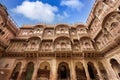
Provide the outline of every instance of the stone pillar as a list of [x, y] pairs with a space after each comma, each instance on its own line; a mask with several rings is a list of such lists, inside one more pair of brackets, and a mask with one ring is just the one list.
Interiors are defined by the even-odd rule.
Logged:
[[75, 68], [73, 63], [74, 63], [72, 59], [71, 61], [71, 70], [70, 68], [71, 72], [70, 70], [71, 78], [71, 80], [76, 80]]
[[96, 69], [100, 80], [103, 80], [101, 73], [97, 64], [98, 63], [94, 63], [94, 65]]
[[108, 72], [108, 76], [109, 80], [119, 80], [119, 77], [118, 79], [114, 71], [111, 66], [110, 62], [106, 59], [104, 59], [103, 64]]
[[32, 79], [30, 80], [37, 80], [37, 74], [39, 66], [36, 64], [34, 68], [34, 73], [33, 71]]
[[90, 80], [90, 76], [88, 70], [87, 62], [85, 61], [83, 61], [83, 67], [84, 67], [87, 79], [88, 80]]
[[57, 80], [57, 75], [58, 77], [57, 72], [57, 68], [56, 59], [53, 59], [51, 69], [50, 80]]

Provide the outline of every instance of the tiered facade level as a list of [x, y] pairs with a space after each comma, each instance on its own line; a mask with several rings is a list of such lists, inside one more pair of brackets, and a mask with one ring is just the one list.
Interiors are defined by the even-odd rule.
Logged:
[[92, 10], [89, 16], [86, 24], [75, 24], [71, 25], [67, 24], [63, 24], [49, 25], [45, 24], [29, 25], [25, 25], [20, 28], [18, 28], [15, 24], [10, 18], [7, 12], [5, 7], [2, 5], [0, 5], [0, 60], [0, 80], [120, 80], [120, 0], [96, 0]]

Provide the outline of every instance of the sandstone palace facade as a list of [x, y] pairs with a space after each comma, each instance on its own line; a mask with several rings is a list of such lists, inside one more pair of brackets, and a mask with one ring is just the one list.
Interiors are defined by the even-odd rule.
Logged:
[[120, 0], [96, 0], [94, 5], [88, 18], [86, 24], [71, 24], [73, 25], [61, 23], [63, 24], [59, 24], [51, 25], [46, 24], [26, 25], [23, 26], [19, 28], [17, 26], [9, 16], [7, 12], [5, 7], [1, 4], [0, 5], [0, 80], [120, 80]]

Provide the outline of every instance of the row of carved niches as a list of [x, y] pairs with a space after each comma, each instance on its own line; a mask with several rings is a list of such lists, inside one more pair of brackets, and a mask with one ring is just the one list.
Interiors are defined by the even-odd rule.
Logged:
[[41, 41], [40, 38], [36, 37], [32, 37], [28, 39], [27, 44], [26, 50], [28, 51], [32, 51], [30, 50], [34, 51], [35, 49], [35, 51], [38, 50], [39, 50], [39, 46]]
[[0, 15], [0, 27], [4, 27], [6, 23], [7, 19], [8, 18], [4, 18], [8, 15], [3, 16], [2, 12]]
[[[102, 0], [97, 3], [93, 13], [97, 18], [101, 20], [102, 19], [104, 18], [107, 12], [109, 12], [110, 8], [114, 6], [115, 6], [117, 7], [116, 4], [117, 6], [117, 3], [120, 1], [118, 0], [104, 0], [102, 3]], [[118, 7], [118, 8], [119, 8], [119, 4]]]
[[87, 37], [85, 37], [80, 40], [81, 50], [84, 51], [94, 51], [94, 48], [93, 43], [91, 39]]
[[8, 44], [9, 43], [11, 38], [13, 38], [14, 34], [12, 33], [10, 28], [8, 27], [12, 26], [7, 23], [6, 24], [6, 20], [2, 14], [1, 12], [0, 14], [0, 41], [3, 43]]
[[21, 31], [19, 35], [19, 36], [23, 36], [24, 37], [36, 35], [41, 36], [47, 37], [50, 36], [48, 37], [52, 36], [65, 35], [69, 36], [72, 35], [76, 36], [75, 35], [87, 34], [87, 30], [85, 26], [81, 25], [79, 25], [75, 28], [71, 28], [70, 26], [64, 26], [62, 25], [60, 26], [61, 25], [57, 26], [54, 28], [53, 26], [52, 28], [46, 27], [45, 29], [42, 27], [37, 27], [37, 28], [33, 26], [33, 28], [23, 28], [19, 31]]
[[95, 8], [93, 13], [98, 19], [102, 19], [105, 14], [106, 10], [107, 12], [109, 7], [108, 8], [108, 4], [107, 6], [104, 2], [100, 1], [101, 2], [98, 2]]
[[19, 35], [22, 36], [26, 36], [37, 35], [41, 36], [43, 33], [43, 28], [37, 28], [33, 29], [21, 29], [21, 31]]
[[7, 51], [16, 52], [20, 52], [25, 50], [26, 46], [24, 45], [27, 44], [23, 41], [13, 41], [15, 42], [11, 41], [7, 49], [5, 50]]
[[41, 45], [41, 51], [52, 51], [53, 49], [53, 45], [52, 41], [43, 41]]
[[101, 31], [97, 36], [97, 37], [95, 41], [96, 41], [96, 45], [98, 46], [98, 49], [102, 49], [108, 46], [111, 42], [112, 41], [116, 39], [119, 39], [120, 35], [120, 12], [113, 12], [109, 14], [104, 18], [102, 25], [102, 30]]
[[104, 0], [104, 4], [105, 3], [111, 7], [115, 7], [113, 6], [118, 2], [120, 1], [118, 0]]
[[112, 12], [114, 13], [109, 13], [111, 14], [107, 15], [104, 21], [103, 28], [107, 28], [105, 29], [113, 36], [111, 37], [116, 37], [120, 35], [120, 12]]
[[52, 28], [47, 28], [49, 29], [45, 29], [43, 34], [45, 35], [43, 36], [49, 37], [50, 36], [54, 36], [54, 29]]
[[82, 26], [79, 26], [76, 28], [77, 32], [78, 35], [84, 34], [87, 34], [87, 30], [84, 26], [80, 27]]
[[56, 30], [55, 28], [55, 33], [56, 35], [65, 34], [69, 35], [69, 27], [68, 26], [64, 26], [60, 25], [62, 26], [57, 26]]
[[98, 35], [97, 34], [101, 29], [102, 27], [100, 22], [97, 17], [96, 17], [92, 23], [92, 25], [90, 27], [90, 33], [93, 38], [94, 35]]
[[52, 40], [48, 41], [50, 40], [45, 40], [41, 42], [40, 41], [39, 39], [35, 39], [23, 41], [15, 41], [11, 42], [6, 51], [18, 52], [31, 51], [52, 51], [50, 52], [55, 51], [90, 51], [94, 50], [93, 44], [91, 40], [86, 38], [87, 39], [82, 39], [79, 43], [78, 39], [77, 41], [72, 41], [68, 38], [59, 38], [57, 39], [53, 42]]
[[63, 50], [67, 51], [66, 50], [68, 51], [72, 49], [71, 47], [71, 43], [72, 43], [70, 39], [66, 37], [61, 37], [56, 39], [55, 40], [55, 50], [58, 51], [63, 51], [61, 50], [65, 51]]
[[81, 51], [80, 47], [79, 42], [78, 40], [74, 40], [74, 43], [72, 47], [73, 47], [73, 51]]
[[5, 23], [4, 23], [2, 15], [0, 13], [0, 39], [2, 35], [3, 37], [4, 32], [5, 33], [3, 29], [4, 29], [4, 27]]
[[113, 38], [112, 37], [110, 33], [106, 31], [101, 31], [96, 40], [95, 39], [96, 43], [96, 44], [99, 50], [103, 49], [104, 48], [109, 45]]

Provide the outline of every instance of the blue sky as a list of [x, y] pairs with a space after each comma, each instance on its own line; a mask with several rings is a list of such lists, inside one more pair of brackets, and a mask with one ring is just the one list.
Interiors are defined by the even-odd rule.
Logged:
[[86, 21], [88, 17], [93, 5], [95, 0], [0, 0], [0, 3], [4, 4], [7, 8], [8, 12], [13, 19], [17, 24], [19, 26], [21, 26], [25, 24], [30, 24], [45, 23], [49, 24], [66, 23], [70, 24], [79, 23], [86, 23]]

